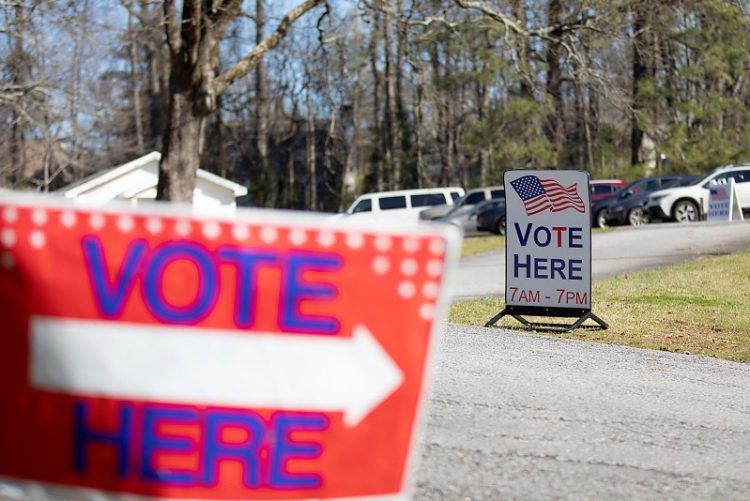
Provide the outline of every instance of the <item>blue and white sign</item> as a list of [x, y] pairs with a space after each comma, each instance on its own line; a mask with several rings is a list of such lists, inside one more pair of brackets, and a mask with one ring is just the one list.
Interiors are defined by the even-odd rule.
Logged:
[[709, 187], [709, 194], [707, 220], [710, 222], [725, 221], [729, 221], [733, 219], [741, 220], [743, 217], [740, 207], [736, 187], [735, 180], [731, 177], [728, 182], [723, 184], [714, 184]]
[[506, 259], [506, 286], [505, 295], [506, 309], [511, 313], [557, 316], [575, 316], [591, 311], [591, 220], [589, 194], [589, 175], [582, 171], [534, 170], [506, 171], [504, 178], [507, 208]]

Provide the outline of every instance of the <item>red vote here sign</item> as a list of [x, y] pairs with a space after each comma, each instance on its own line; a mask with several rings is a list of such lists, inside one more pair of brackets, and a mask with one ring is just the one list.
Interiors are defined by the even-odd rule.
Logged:
[[338, 228], [321, 219], [269, 212], [242, 212], [234, 219], [198, 219], [179, 211], [82, 210], [37, 197], [7, 197], [0, 205], [0, 400], [0, 483], [23, 489], [32, 486], [74, 497], [87, 489], [179, 499], [279, 499], [328, 498], [403, 494], [431, 339], [449, 262], [457, 243], [456, 235], [438, 230], [389, 231], [363, 228]]

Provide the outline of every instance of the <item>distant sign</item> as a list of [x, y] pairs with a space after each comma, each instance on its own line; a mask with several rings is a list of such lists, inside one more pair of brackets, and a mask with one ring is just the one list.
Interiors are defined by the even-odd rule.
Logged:
[[730, 178], [727, 183], [713, 185], [709, 187], [709, 195], [707, 219], [709, 222], [728, 221], [733, 219], [742, 220], [743, 216], [739, 203], [739, 200], [734, 179]]
[[507, 313], [554, 316], [579, 316], [591, 310], [591, 221], [589, 195], [589, 179], [587, 173], [579, 171], [535, 170], [506, 171], [504, 178], [506, 197], [506, 277], [505, 300]]
[[28, 497], [42, 489], [66, 499], [82, 498], [94, 491], [179, 499], [302, 499], [402, 495], [433, 329], [441, 308], [445, 277], [459, 241], [451, 229], [433, 228], [403, 232], [351, 227], [341, 230], [322, 220], [288, 213], [240, 212], [232, 219], [197, 219], [182, 211], [80, 210], [39, 197], [7, 197], [0, 205], [0, 315], [3, 325], [0, 346], [0, 398], [3, 402], [0, 435], [0, 484], [22, 489]]

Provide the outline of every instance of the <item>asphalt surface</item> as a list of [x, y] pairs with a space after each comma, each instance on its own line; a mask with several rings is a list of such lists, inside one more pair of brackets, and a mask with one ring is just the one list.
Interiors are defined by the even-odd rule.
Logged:
[[443, 332], [416, 478], [415, 500], [606, 499], [750, 499], [750, 365], [685, 355], [568, 341], [498, 329], [446, 325]]
[[[750, 247], [750, 221], [727, 223], [655, 224], [636, 228], [626, 227], [592, 235], [592, 274], [594, 280], [631, 272], [680, 262], [705, 256], [726, 254]], [[453, 300], [489, 296], [502, 296], [504, 292], [505, 266], [505, 250], [501, 247], [496, 251], [462, 259], [452, 291]]]
[[[750, 366], [702, 357], [564, 340], [503, 329], [442, 325], [413, 483], [416, 500], [514, 500], [687, 499], [750, 500]], [[661, 225], [595, 234], [593, 240], [593, 276], [600, 278], [750, 247], [750, 223], [729, 224]], [[462, 261], [452, 295], [456, 298], [501, 294], [504, 286], [504, 258], [502, 250]]]

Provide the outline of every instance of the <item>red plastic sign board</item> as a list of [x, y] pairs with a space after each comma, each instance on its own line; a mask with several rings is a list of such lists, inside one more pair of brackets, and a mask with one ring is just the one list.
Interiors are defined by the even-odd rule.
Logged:
[[241, 211], [232, 219], [196, 218], [178, 209], [80, 209], [46, 198], [4, 194], [0, 206], [0, 423], [0, 484], [29, 492], [62, 493], [66, 499], [99, 492], [176, 499], [298, 499], [406, 495], [407, 473], [436, 317], [440, 315], [446, 275], [458, 246], [458, 235], [446, 228], [385, 229], [340, 227], [325, 219], [290, 213]]

